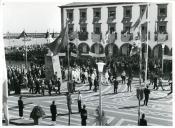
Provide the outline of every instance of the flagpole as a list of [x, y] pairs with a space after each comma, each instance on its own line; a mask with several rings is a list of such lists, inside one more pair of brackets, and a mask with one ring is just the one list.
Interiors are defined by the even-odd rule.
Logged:
[[148, 56], [149, 48], [148, 50], [149, 46], [148, 48], [149, 40], [149, 36], [148, 38], [149, 34], [149, 31], [148, 33], [149, 27], [149, 3], [147, 3], [147, 9], [148, 9], [147, 13], [148, 11], [147, 15], [148, 13], [147, 17], [148, 15], [147, 20], [148, 18], [147, 23], [147, 36], [146, 40], [147, 38], [146, 50], [145, 63], [146, 63], [145, 68], [145, 86], [146, 88], [147, 81], [148, 67]]
[[[68, 62], [68, 93], [70, 89], [70, 79], [71, 81], [70, 76], [71, 78], [70, 73], [70, 62], [69, 49], [69, 41], [67, 44], [67, 48]], [[67, 30], [68, 26], [68, 18], [66, 21], [66, 30], [65, 34], [68, 35], [68, 28]], [[70, 127], [70, 110], [69, 108], [69, 112], [68, 117], [69, 115], [68, 120], [68, 124]], [[67, 36], [66, 38], [67, 38], [66, 42], [67, 41], [69, 40]], [[66, 101], [70, 103], [68, 104], [71, 104], [70, 101]]]
[[[141, 32], [141, 23], [139, 27], [140, 37], [140, 45], [139, 43], [140, 47], [140, 49], [139, 53], [140, 51], [139, 55], [140, 53], [139, 58], [139, 63], [140, 67], [139, 74], [139, 83], [140, 87], [139, 85], [139, 91], [141, 88], [141, 82], [142, 68], [142, 48], [141, 35], [142, 37]], [[139, 101], [138, 104], [138, 127], [140, 123], [140, 98], [141, 98], [139, 94], [138, 101]]]

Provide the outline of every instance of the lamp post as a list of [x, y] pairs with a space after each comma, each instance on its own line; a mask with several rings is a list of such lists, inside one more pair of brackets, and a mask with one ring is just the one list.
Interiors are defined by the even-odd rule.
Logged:
[[99, 83], [100, 84], [99, 87], [99, 112], [100, 116], [99, 125], [102, 126], [102, 99], [101, 86], [102, 74], [104, 65], [106, 64], [102, 62], [97, 62], [99, 63], [96, 63], [98, 67], [99, 75], [100, 76]]
[[[164, 59], [163, 61], [164, 52], [165, 44], [162, 44], [162, 75], [163, 75], [163, 71]], [[162, 77], [163, 77], [164, 76], [162, 76]]]

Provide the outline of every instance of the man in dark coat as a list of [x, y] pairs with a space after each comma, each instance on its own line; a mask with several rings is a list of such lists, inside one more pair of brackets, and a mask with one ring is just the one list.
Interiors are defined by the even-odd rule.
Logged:
[[56, 92], [57, 94], [57, 91], [60, 95], [60, 89], [61, 85], [60, 78], [58, 78], [56, 82], [56, 85], [58, 88]]
[[148, 89], [148, 85], [144, 90], [145, 97], [144, 101], [144, 105], [146, 105], [146, 107], [149, 99], [150, 90]]
[[36, 88], [35, 89], [35, 94], [39, 93], [40, 95], [40, 83], [39, 79], [36, 78], [35, 81]]
[[118, 80], [117, 82], [116, 78], [114, 78], [114, 94], [117, 93], [118, 85]]
[[145, 118], [145, 114], [142, 114], [142, 119], [141, 117], [139, 126], [147, 126], [147, 120]]
[[52, 121], [56, 121], [57, 109], [56, 104], [55, 106], [55, 101], [52, 101], [52, 103], [50, 107], [50, 111], [52, 115]]
[[83, 104], [83, 109], [81, 111], [81, 124], [82, 126], [86, 126], [87, 114], [86, 106], [84, 105]]
[[128, 92], [130, 90], [131, 93], [131, 85], [132, 81], [131, 78], [128, 78], [127, 87], [128, 85]]
[[97, 76], [94, 81], [94, 91], [97, 92], [98, 83]]
[[20, 96], [18, 101], [19, 113], [20, 118], [23, 118], [23, 111], [24, 105], [22, 100], [22, 96]]
[[91, 90], [92, 84], [91, 76], [89, 74], [88, 78], [89, 86], [89, 90]]
[[157, 77], [158, 76], [154, 75], [154, 81], [153, 79], [154, 85], [153, 89], [156, 89], [157, 87]]

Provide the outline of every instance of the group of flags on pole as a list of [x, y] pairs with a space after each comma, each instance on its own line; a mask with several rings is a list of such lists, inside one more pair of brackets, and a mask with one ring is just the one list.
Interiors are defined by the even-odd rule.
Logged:
[[130, 32], [131, 30], [131, 34], [132, 32], [134, 37], [135, 43], [134, 41], [130, 52], [130, 56], [132, 56], [138, 53], [139, 53], [139, 49], [143, 46], [140, 45], [142, 44], [141, 41], [142, 34], [141, 29], [141, 25], [147, 23], [147, 17], [148, 7], [147, 5], [143, 12], [140, 13], [140, 15], [136, 21], [132, 26]]

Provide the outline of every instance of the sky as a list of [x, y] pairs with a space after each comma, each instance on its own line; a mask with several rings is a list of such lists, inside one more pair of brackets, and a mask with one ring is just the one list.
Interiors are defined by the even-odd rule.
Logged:
[[51, 32], [60, 32], [61, 26], [61, 16], [60, 9], [58, 6], [70, 3], [69, 1], [53, 1], [51, 0], [51, 2], [47, 1], [43, 2], [36, 1], [38, 2], [24, 1], [26, 2], [18, 1], [14, 2], [10, 1], [4, 1], [3, 6], [3, 33], [8, 33], [6, 32], [15, 33], [19, 33], [23, 31], [24, 29], [27, 33], [34, 32], [44, 33], [48, 30]]

